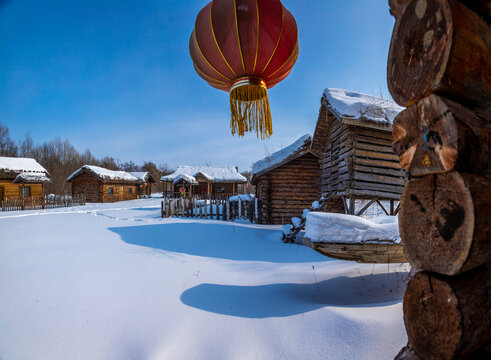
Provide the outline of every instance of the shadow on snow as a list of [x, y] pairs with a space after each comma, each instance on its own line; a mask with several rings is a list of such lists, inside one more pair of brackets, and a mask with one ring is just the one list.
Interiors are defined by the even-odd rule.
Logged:
[[407, 276], [407, 272], [395, 272], [393, 273], [379, 274], [351, 277], [341, 276], [318, 283], [304, 284], [287, 283], [252, 286], [243, 286], [212, 284], [202, 284], [187, 290], [181, 296], [181, 301], [188, 306], [214, 313], [225, 315], [247, 318], [283, 317], [301, 314], [327, 306], [363, 307], [383, 306], [401, 301], [404, 291], [404, 281]]
[[281, 232], [277, 230], [259, 229], [233, 225], [229, 223], [220, 224], [212, 223], [207, 224], [199, 223], [172, 223], [166, 224], [108, 228], [119, 235], [125, 243], [196, 256], [244, 261], [258, 261], [284, 263], [293, 263], [327, 261], [331, 260], [315, 252], [306, 246], [281, 243]]

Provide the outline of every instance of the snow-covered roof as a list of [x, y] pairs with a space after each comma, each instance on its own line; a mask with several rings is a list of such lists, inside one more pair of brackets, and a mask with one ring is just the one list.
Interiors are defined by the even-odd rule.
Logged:
[[115, 171], [104, 168], [97, 166], [89, 165], [85, 165], [71, 174], [67, 179], [67, 182], [71, 180], [80, 173], [85, 170], [95, 175], [105, 181], [131, 181], [135, 182], [139, 180], [134, 176], [124, 171]]
[[145, 171], [143, 172], [129, 172], [129, 174], [135, 177], [141, 182], [146, 182], [151, 177], [149, 172], [145, 172]]
[[265, 158], [254, 163], [252, 170], [252, 176], [258, 176], [267, 172], [287, 162], [296, 158], [304, 153], [304, 152], [309, 150], [311, 139], [311, 134], [307, 134], [302, 136], [290, 145], [280, 150]]
[[247, 182], [247, 180], [244, 176], [239, 173], [235, 167], [231, 167], [223, 166], [225, 167], [215, 166], [178, 166], [177, 170], [173, 173], [168, 175], [162, 176], [160, 180], [163, 181], [173, 181], [180, 175], [185, 175], [191, 177], [196, 181], [195, 177], [200, 174], [204, 177], [211, 182]]
[[399, 233], [398, 220], [397, 216], [382, 216], [368, 220], [358, 216], [334, 213], [322, 212], [308, 212], [306, 219], [306, 228], [305, 237], [314, 242], [345, 243], [373, 243], [398, 244], [402, 242]]
[[9, 157], [0, 157], [0, 171], [13, 172], [26, 172], [39, 173], [43, 173], [48, 174], [47, 170], [38, 163], [35, 159], [31, 158]]
[[392, 124], [394, 119], [400, 111], [404, 109], [391, 100], [385, 99], [375, 96], [354, 91], [332, 88], [328, 88], [324, 90], [323, 97], [328, 103], [329, 108], [338, 119], [343, 119], [363, 120], [386, 124]]
[[229, 199], [231, 201], [254, 201], [255, 197], [253, 194], [240, 194], [238, 195], [230, 196]]
[[46, 173], [40, 172], [22, 172], [14, 179], [14, 183], [43, 183], [50, 182], [50, 180], [46, 175]]
[[188, 183], [192, 185], [198, 185], [198, 183], [194, 177], [186, 174], [181, 174], [177, 176], [176, 177], [173, 182], [173, 184], [177, 184], [179, 181], [183, 181]]

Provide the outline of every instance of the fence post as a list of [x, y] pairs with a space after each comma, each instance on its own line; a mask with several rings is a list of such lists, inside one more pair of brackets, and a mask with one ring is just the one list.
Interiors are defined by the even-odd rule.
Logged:
[[259, 219], [259, 215], [257, 209], [258, 211], [257, 202], [257, 198], [254, 198], [254, 221], [257, 225]]
[[226, 211], [226, 221], [229, 221], [230, 219], [230, 201], [228, 200], [227, 199], [225, 203]]
[[164, 218], [164, 201], [161, 201], [161, 218]]
[[240, 197], [238, 199], [238, 218], [241, 219], [242, 217], [242, 205], [241, 207], [242, 203]]

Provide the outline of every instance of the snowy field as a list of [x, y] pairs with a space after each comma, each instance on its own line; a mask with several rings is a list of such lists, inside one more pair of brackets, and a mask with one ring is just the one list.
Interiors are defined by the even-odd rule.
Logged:
[[392, 359], [407, 341], [403, 323], [401, 302], [408, 266], [399, 264], [383, 265], [361, 264], [329, 259], [304, 246], [281, 243], [281, 226], [264, 226], [205, 220], [160, 219], [160, 199], [154, 198], [107, 204], [91, 204], [81, 207], [19, 212], [0, 212], [0, 360], [33, 359], [281, 359]]

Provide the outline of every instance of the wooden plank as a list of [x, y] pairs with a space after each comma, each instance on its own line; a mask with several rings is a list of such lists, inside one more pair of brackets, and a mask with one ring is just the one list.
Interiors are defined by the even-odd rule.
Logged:
[[401, 178], [397, 177], [378, 175], [374, 174], [370, 174], [358, 172], [354, 172], [352, 178], [356, 180], [366, 181], [369, 182], [380, 183], [390, 185], [399, 185], [404, 186], [405, 184], [405, 180]]
[[310, 247], [323, 255], [337, 259], [355, 261], [361, 263], [402, 263], [407, 261], [404, 255], [402, 244], [395, 244], [347, 243], [338, 243], [314, 242], [304, 236], [303, 241], [305, 245]]
[[359, 158], [358, 157], [353, 159], [354, 164], [366, 165], [370, 165], [380, 167], [384, 167], [401, 170], [401, 167], [399, 163], [400, 162], [394, 162], [382, 160], [375, 160], [373, 159]]
[[363, 157], [371, 159], [380, 159], [384, 160], [391, 161], [399, 162], [399, 157], [394, 153], [382, 153], [380, 152], [363, 150], [355, 149], [353, 153], [353, 156], [358, 157]]

